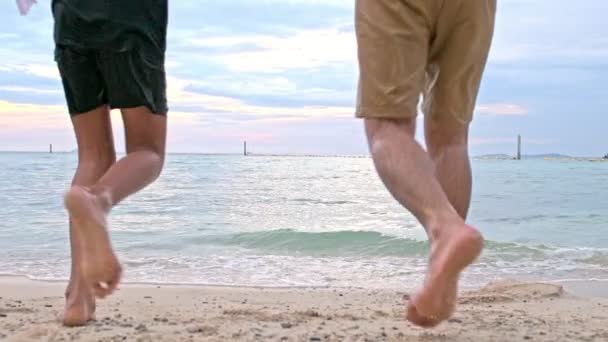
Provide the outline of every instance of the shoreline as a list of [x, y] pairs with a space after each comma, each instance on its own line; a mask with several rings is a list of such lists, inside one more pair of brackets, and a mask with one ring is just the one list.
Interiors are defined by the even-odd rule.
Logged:
[[554, 284], [505, 282], [491, 284], [481, 289], [462, 293], [458, 310], [452, 319], [435, 329], [425, 330], [410, 325], [405, 318], [405, 302], [401, 299], [410, 293], [387, 289], [323, 288], [263, 288], [155, 285], [124, 285], [109, 299], [98, 302], [97, 320], [82, 328], [64, 328], [54, 319], [63, 309], [64, 282], [31, 281], [21, 277], [2, 277], [0, 279], [0, 340], [15, 341], [115, 341], [120, 340], [161, 341], [341, 341], [345, 340], [398, 341], [602, 341], [608, 340], [608, 298], [579, 297]]
[[[387, 287], [367, 287], [345, 286], [274, 286], [252, 285], [211, 284], [195, 283], [174, 283], [152, 282], [126, 282], [122, 281], [120, 287], [142, 288], [169, 287], [193, 289], [203, 289], [208, 288], [262, 290], [333, 290], [383, 291], [410, 292], [416, 290], [416, 286], [405, 287], [401, 288]], [[540, 280], [536, 281], [512, 279], [505, 279], [501, 282], [521, 283], [526, 284], [541, 283], [562, 286], [566, 292], [572, 295], [584, 298], [593, 299], [608, 299], [608, 279], [571, 279], [549, 280]], [[44, 279], [39, 279], [25, 275], [0, 274], [0, 286], [13, 282], [28, 282], [46, 284], [60, 284], [64, 286], [67, 284], [67, 279], [48, 280]], [[492, 281], [484, 286], [470, 287], [466, 287], [462, 288], [462, 292], [472, 292], [481, 290], [486, 286], [492, 283]]]

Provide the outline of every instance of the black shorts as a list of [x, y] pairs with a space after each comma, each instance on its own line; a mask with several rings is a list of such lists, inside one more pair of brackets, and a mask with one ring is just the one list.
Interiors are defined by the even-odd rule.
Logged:
[[145, 106], [154, 114], [164, 115], [168, 112], [166, 96], [166, 79], [164, 67], [164, 58], [158, 54], [147, 54], [140, 50], [114, 51], [105, 51], [57, 45], [55, 52], [55, 57], [61, 76], [69, 111], [72, 116], [88, 112], [106, 104], [111, 108], [131, 108]]

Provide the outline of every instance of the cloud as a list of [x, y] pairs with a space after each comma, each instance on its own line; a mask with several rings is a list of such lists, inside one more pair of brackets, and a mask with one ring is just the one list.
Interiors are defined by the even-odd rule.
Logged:
[[[354, 112], [354, 108], [347, 106], [325, 106], [303, 105], [298, 107], [259, 105], [248, 104], [240, 99], [234, 97], [213, 95], [192, 91], [192, 88], [196, 88], [198, 82], [194, 80], [187, 80], [169, 77], [168, 82], [168, 97], [171, 101], [170, 105], [185, 109], [185, 111], [199, 114], [202, 120], [219, 116], [225, 120], [230, 120], [232, 116], [236, 115], [237, 117], [248, 116], [253, 119], [262, 120], [271, 120], [275, 121], [284, 120], [303, 120], [322, 117], [327, 118], [352, 117]], [[277, 81], [277, 87], [290, 88], [289, 82]]]
[[517, 104], [501, 103], [495, 104], [481, 104], [477, 106], [475, 110], [476, 114], [488, 116], [524, 116], [528, 115], [528, 110], [527, 108]]
[[214, 62], [224, 65], [229, 70], [233, 72], [280, 73], [295, 69], [313, 69], [334, 64], [338, 65], [345, 64], [354, 65], [356, 61], [356, 43], [353, 31], [345, 32], [337, 28], [301, 30], [287, 36], [269, 35], [237, 35], [229, 37], [216, 37], [192, 38], [188, 43], [193, 47], [226, 49], [241, 46], [240, 51], [228, 51], [220, 56], [211, 57]]
[[0, 90], [2, 91], [17, 92], [29, 94], [40, 95], [38, 94], [51, 95], [58, 95], [63, 96], [63, 92], [59, 89], [43, 89], [31, 87], [9, 86], [0, 86]]
[[349, 88], [344, 90], [336, 88], [336, 84], [327, 84], [323, 86], [314, 86], [307, 87], [301, 84], [297, 84], [292, 80], [282, 76], [274, 77], [245, 77], [241, 80], [219, 78], [196, 82], [185, 86], [184, 90], [194, 93], [237, 98], [249, 104], [273, 107], [278, 106], [293, 108], [308, 106], [323, 106], [330, 107], [334, 106], [349, 107], [354, 107], [355, 97], [355, 92]]
[[[71, 127], [68, 113], [65, 105], [43, 105], [16, 103], [0, 100], [0, 126], [11, 130], [28, 129], [53, 129]], [[178, 124], [185, 124], [189, 125], [198, 123], [198, 116], [192, 113], [176, 111], [171, 113], [171, 121]], [[116, 110], [113, 114], [116, 122], [120, 122], [119, 114]]]
[[59, 72], [57, 68], [54, 64], [15, 64], [7, 63], [5, 64], [0, 64], [0, 71], [5, 72], [16, 72], [37, 77], [50, 79], [57, 80], [61, 80]]
[[[237, 145], [240, 136], [258, 137], [265, 150], [335, 152], [339, 151], [366, 152], [366, 147], [361, 138], [360, 121], [352, 119], [357, 79], [356, 43], [353, 26], [354, 0], [181, 0], [170, 3], [167, 60], [169, 115], [169, 151], [207, 151], [228, 150]], [[472, 135], [480, 134], [475, 148], [482, 153], [492, 153], [502, 148], [511, 150], [517, 133], [522, 132], [530, 147], [547, 148], [542, 142], [550, 142], [551, 148], [571, 154], [600, 154], [608, 143], [604, 128], [608, 122], [602, 111], [607, 107], [604, 84], [608, 74], [607, 1], [570, 2], [559, 0], [501, 0], [498, 4], [496, 32], [476, 110], [482, 120], [474, 120]], [[51, 131], [61, 132], [66, 144], [73, 144], [73, 138], [57, 69], [53, 62], [52, 17], [48, 7], [38, 5], [28, 17], [19, 16], [12, 1], [0, 2], [0, 12], [5, 13], [0, 28], [0, 108], [0, 146], [26, 146]]]
[[597, 0], [588, 1], [584, 3], [568, 1], [542, 0], [529, 1], [525, 0], [498, 1], [497, 20], [493, 46], [490, 54], [489, 65], [495, 67], [514, 67], [524, 68], [532, 66], [543, 69], [561, 68], [565, 66], [575, 67], [601, 65], [606, 66], [608, 58], [608, 40], [605, 35], [606, 27], [605, 14], [608, 10], [608, 2]]

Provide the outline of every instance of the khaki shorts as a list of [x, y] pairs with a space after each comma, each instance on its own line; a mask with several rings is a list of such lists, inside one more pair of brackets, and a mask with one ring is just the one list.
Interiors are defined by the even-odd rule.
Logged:
[[471, 122], [480, 84], [493, 36], [496, 7], [496, 0], [356, 0], [356, 30], [360, 71], [360, 76], [356, 116], [363, 118], [410, 118], [416, 116], [420, 94], [424, 98], [422, 109], [425, 115], [436, 116], [452, 115], [462, 122]]

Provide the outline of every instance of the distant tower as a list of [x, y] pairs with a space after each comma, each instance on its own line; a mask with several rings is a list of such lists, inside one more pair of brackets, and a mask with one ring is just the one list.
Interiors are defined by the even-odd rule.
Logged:
[[517, 144], [517, 160], [521, 160], [521, 135], [518, 135]]
[[247, 143], [248, 142], [244, 141], [244, 156], [247, 156]]
[[49, 153], [52, 154], [53, 152], [53, 146], [54, 145], [50, 144], [49, 149]]

